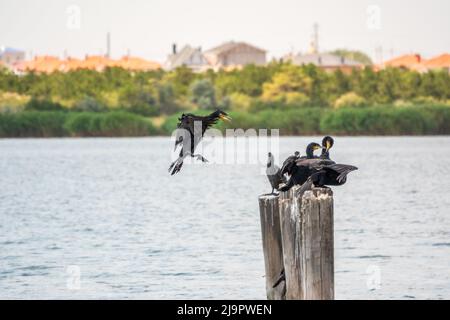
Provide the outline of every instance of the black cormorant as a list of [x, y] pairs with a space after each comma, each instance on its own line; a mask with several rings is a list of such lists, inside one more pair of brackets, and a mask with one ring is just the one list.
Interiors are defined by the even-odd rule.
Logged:
[[318, 144], [314, 143], [308, 145], [306, 158], [303, 157], [296, 161], [296, 165], [293, 167], [291, 176], [286, 185], [279, 189], [281, 191], [287, 191], [295, 185], [303, 185], [299, 191], [300, 193], [310, 189], [314, 185], [317, 187], [343, 185], [346, 181], [347, 175], [352, 171], [357, 170], [358, 169], [354, 166], [342, 164], [337, 164], [333, 161], [329, 159], [329, 150], [335, 142], [331, 137], [325, 137], [323, 140], [324, 147], [319, 147], [326, 151], [322, 153], [321, 158], [314, 156], [313, 152], [317, 149]]
[[286, 183], [286, 178], [281, 173], [281, 169], [277, 166], [276, 166], [274, 162], [274, 158], [273, 154], [269, 152], [268, 155], [268, 159], [266, 172], [267, 176], [272, 188], [272, 190], [271, 194], [275, 194], [273, 190], [278, 190], [280, 186], [280, 184], [285, 183]]
[[329, 152], [329, 150], [333, 147], [334, 143], [334, 139], [330, 136], [325, 136], [322, 141], [322, 152], [320, 158], [323, 159], [330, 159]]
[[300, 157], [300, 152], [297, 151], [293, 154], [295, 155], [290, 156], [284, 161], [282, 166], [281, 169], [281, 174], [283, 175], [287, 173], [287, 174], [291, 175], [291, 173], [296, 162]]
[[298, 160], [293, 174], [286, 185], [279, 190], [282, 191], [287, 191], [295, 185], [302, 185], [299, 193], [309, 190], [313, 185], [317, 187], [330, 186], [336, 186], [345, 184], [347, 177], [349, 173], [358, 169], [357, 167], [343, 164], [336, 164], [334, 161], [326, 159], [315, 158], [313, 159], [302, 159]]
[[[318, 150], [323, 148], [317, 143], [313, 142], [307, 146], [306, 151], [306, 156], [299, 157], [293, 164], [290, 164], [282, 169], [282, 175], [287, 173], [290, 177], [286, 185], [281, 188], [280, 187], [280, 191], [285, 191], [289, 190], [293, 186], [297, 184], [302, 184], [306, 181], [309, 176], [309, 172], [306, 171], [305, 168], [298, 166], [298, 162], [302, 160], [311, 159], [318, 159], [319, 157], [314, 155], [314, 151]], [[288, 161], [289, 157], [288, 159], [284, 162]]]
[[317, 150], [322, 149], [322, 146], [317, 143], [313, 142], [309, 144], [306, 149], [306, 157], [301, 157], [301, 159], [308, 159], [319, 158], [313, 154]]
[[169, 171], [173, 175], [180, 171], [183, 164], [183, 161], [187, 156], [196, 157], [204, 162], [208, 162], [203, 156], [194, 154], [195, 149], [203, 137], [205, 131], [213, 125], [217, 123], [218, 120], [223, 120], [230, 121], [231, 119], [228, 114], [221, 110], [218, 110], [206, 116], [197, 116], [193, 114], [183, 114], [179, 120], [177, 127], [177, 133], [175, 145], [175, 150], [180, 144], [182, 147], [178, 159], [171, 164]]
[[295, 169], [295, 165], [298, 160], [302, 159], [306, 159], [319, 158], [313, 154], [317, 150], [322, 149], [322, 148], [318, 143], [312, 142], [307, 146], [306, 151], [306, 156], [304, 156], [300, 157], [300, 154], [297, 150], [294, 155], [289, 157], [284, 161], [281, 171], [282, 175], [287, 174], [292, 177], [293, 172]]

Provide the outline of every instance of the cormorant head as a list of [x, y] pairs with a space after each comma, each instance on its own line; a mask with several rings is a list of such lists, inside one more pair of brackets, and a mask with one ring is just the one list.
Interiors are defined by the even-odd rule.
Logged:
[[322, 147], [327, 151], [328, 151], [333, 147], [334, 143], [334, 139], [330, 136], [325, 136], [322, 141]]
[[294, 154], [295, 157], [298, 158], [300, 157], [300, 152], [298, 151], [297, 150]]
[[221, 120], [230, 122], [231, 121], [231, 117], [225, 112], [219, 109], [220, 110], [218, 110], [211, 114], [211, 117], [216, 119], [220, 119]]
[[313, 158], [314, 156], [314, 151], [317, 150], [322, 149], [322, 146], [317, 143], [313, 142], [308, 145], [306, 149], [306, 153], [308, 158]]

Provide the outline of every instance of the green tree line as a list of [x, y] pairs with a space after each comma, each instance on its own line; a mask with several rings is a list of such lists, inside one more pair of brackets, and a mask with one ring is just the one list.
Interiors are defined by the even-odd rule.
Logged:
[[[5, 69], [0, 69], [0, 113], [4, 129], [5, 121], [26, 121], [26, 117], [41, 121], [49, 121], [48, 126], [52, 128], [52, 121], [65, 123], [61, 135], [113, 135], [114, 130], [109, 132], [105, 127], [95, 127], [100, 120], [89, 122], [93, 118], [104, 119], [109, 112], [129, 117], [133, 115], [151, 125], [146, 117], [159, 117], [164, 119], [151, 134], [167, 134], [172, 121], [182, 112], [205, 110], [220, 108], [237, 115], [233, 126], [240, 122], [253, 123], [254, 127], [279, 128], [286, 134], [321, 133], [328, 130], [340, 134], [415, 134], [419, 131], [423, 134], [443, 133], [437, 114], [445, 113], [450, 104], [450, 74], [446, 71], [435, 71], [423, 73], [396, 68], [390, 68], [376, 72], [370, 67], [355, 69], [349, 73], [339, 71], [327, 72], [313, 65], [297, 66], [287, 63], [273, 62], [265, 66], [248, 65], [240, 70], [196, 73], [185, 67], [170, 71], [132, 72], [117, 68], [109, 68], [102, 72], [87, 70], [80, 70], [63, 73], [15, 75]], [[86, 129], [75, 131], [69, 126], [73, 122]], [[419, 126], [407, 127], [419, 118], [423, 123]], [[39, 136], [48, 134], [42, 131]], [[398, 125], [401, 129], [392, 127]]]

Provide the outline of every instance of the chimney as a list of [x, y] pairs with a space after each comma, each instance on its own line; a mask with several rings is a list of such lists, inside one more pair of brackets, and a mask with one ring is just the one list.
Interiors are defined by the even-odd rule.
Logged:
[[111, 35], [109, 31], [107, 34], [107, 43], [106, 54], [106, 58], [110, 58], [111, 56]]
[[172, 54], [175, 55], [177, 54], [177, 45], [174, 43], [172, 46]]

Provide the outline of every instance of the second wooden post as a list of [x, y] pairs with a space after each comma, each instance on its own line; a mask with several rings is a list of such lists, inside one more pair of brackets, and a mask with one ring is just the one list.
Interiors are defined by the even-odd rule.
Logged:
[[330, 188], [315, 188], [311, 191], [307, 191], [301, 199], [295, 195], [298, 188], [294, 187], [290, 191], [280, 194], [280, 224], [286, 282], [286, 299], [316, 300], [329, 300], [334, 299], [334, 237], [333, 214], [333, 194]]

